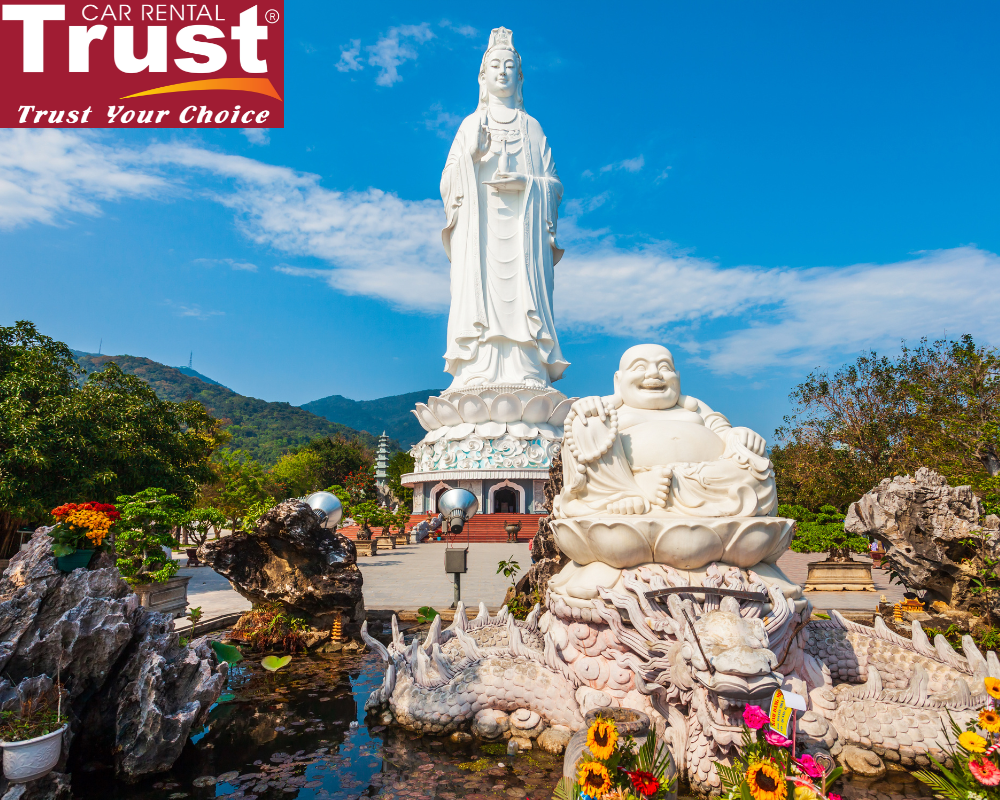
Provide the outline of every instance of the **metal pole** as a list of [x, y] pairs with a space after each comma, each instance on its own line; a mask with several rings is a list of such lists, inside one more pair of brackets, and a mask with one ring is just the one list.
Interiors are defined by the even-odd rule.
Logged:
[[460, 573], [453, 573], [454, 583], [454, 596], [453, 603], [451, 606], [452, 609], [457, 609], [458, 604], [461, 599], [460, 578]]

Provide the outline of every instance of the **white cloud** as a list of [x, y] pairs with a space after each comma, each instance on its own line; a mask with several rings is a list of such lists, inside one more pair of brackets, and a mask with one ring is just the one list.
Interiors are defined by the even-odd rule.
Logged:
[[209, 266], [213, 266], [219, 264], [224, 264], [230, 266], [233, 270], [243, 271], [258, 272], [258, 267], [254, 263], [237, 261], [231, 258], [216, 259], [202, 258], [194, 259], [195, 262]]
[[[707, 259], [652, 248], [627, 252], [604, 247], [571, 260], [569, 253], [559, 266], [573, 276], [571, 280], [557, 281], [557, 311], [561, 325], [632, 337], [653, 337], [681, 342], [716, 372], [752, 374], [774, 366], [810, 367], [865, 348], [895, 346], [902, 339], [969, 332], [996, 342], [1000, 337], [1000, 322], [995, 310], [1000, 300], [1000, 256], [971, 246], [921, 253], [891, 264], [860, 264], [842, 268], [771, 269], [749, 266], [724, 268]], [[706, 336], [705, 323], [725, 318], [726, 332]], [[699, 342], [695, 343], [693, 332], [700, 325]]]
[[624, 160], [608, 164], [600, 168], [600, 173], [605, 173], [613, 171], [624, 170], [631, 173], [636, 173], [642, 170], [645, 164], [644, 155], [641, 154], [634, 158]]
[[[623, 245], [609, 233], [581, 227], [578, 216], [604, 199], [599, 196], [566, 203], [558, 234], [567, 254], [556, 269], [556, 312], [560, 328], [677, 343], [717, 372], [759, 375], [776, 366], [808, 367], [835, 362], [866, 347], [895, 347], [901, 338], [969, 333], [989, 341], [1000, 342], [1000, 256], [971, 245], [912, 254], [891, 263], [802, 269], [746, 266], [726, 267], [663, 243], [641, 247]], [[203, 185], [206, 172], [216, 178], [207, 197], [233, 210], [238, 227], [254, 242], [290, 255], [317, 260], [316, 266], [280, 265], [274, 269], [289, 276], [321, 280], [339, 292], [373, 297], [407, 311], [438, 313], [447, 310], [449, 265], [439, 241], [443, 215], [439, 199], [407, 200], [381, 190], [339, 191], [324, 187], [317, 176], [247, 158], [182, 144], [155, 144], [143, 150], [124, 150], [106, 137], [73, 132], [12, 130], [0, 132], [0, 224], [10, 227], [37, 222], [57, 225], [73, 212], [99, 214], [101, 201], [125, 196], [160, 195], [185, 183]], [[223, 313], [177, 304], [174, 313], [204, 320]], [[250, 263], [220, 259], [234, 269]]]
[[469, 38], [473, 38], [479, 35], [478, 31], [474, 26], [463, 24], [456, 24], [444, 18], [439, 24], [442, 27]]
[[170, 307], [176, 316], [193, 318], [204, 321], [216, 316], [224, 316], [225, 312], [213, 310], [211, 311], [204, 311], [197, 303], [190, 306], [175, 303], [169, 299], [164, 301], [164, 305]]
[[462, 116], [445, 111], [441, 103], [434, 103], [424, 115], [424, 123], [427, 129], [434, 132], [440, 137], [447, 140], [452, 140], [462, 120]]
[[369, 64], [379, 67], [380, 71], [376, 79], [377, 84], [383, 86], [391, 86], [402, 79], [397, 69], [404, 61], [417, 59], [417, 51], [415, 45], [424, 43], [436, 37], [427, 22], [419, 25], [407, 25], [390, 28], [387, 33], [380, 37], [374, 46], [366, 48], [369, 53]]
[[360, 39], [352, 39], [348, 45], [344, 45], [341, 50], [340, 60], [335, 65], [338, 71], [345, 72], [362, 70], [364, 66], [359, 59], [361, 48], [361, 43]]
[[240, 131], [248, 140], [251, 144], [263, 146], [270, 144], [269, 130], [262, 128], [245, 128]]
[[68, 212], [95, 215], [101, 214], [97, 201], [154, 195], [168, 187], [163, 179], [137, 166], [134, 151], [116, 147], [98, 134], [65, 131], [56, 129], [29, 130], [25, 129], [0, 129], [0, 229], [9, 229], [33, 223], [54, 224]]

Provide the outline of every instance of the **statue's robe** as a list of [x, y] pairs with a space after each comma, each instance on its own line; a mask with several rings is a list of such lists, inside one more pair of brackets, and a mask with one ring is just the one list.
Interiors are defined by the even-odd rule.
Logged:
[[[567, 448], [562, 451], [564, 482], [563, 494], [558, 498], [555, 514], [562, 517], [588, 516], [605, 513], [609, 503], [631, 496], [645, 497], [650, 503], [649, 517], [748, 517], [769, 515], [777, 508], [777, 495], [772, 465], [766, 456], [757, 455], [730, 434], [731, 425], [723, 415], [713, 411], [704, 416], [704, 425], [722, 439], [723, 451], [718, 459], [703, 462], [663, 464], [671, 472], [666, 505], [660, 506], [630, 464], [620, 434], [616, 436], [610, 449], [601, 457], [584, 464], [579, 463]], [[588, 450], [593, 450], [596, 443], [608, 436], [610, 421], [591, 417], [585, 426], [580, 416], [573, 419], [573, 436]]]
[[[516, 170], [528, 176], [527, 185], [521, 197], [518, 229], [522, 238], [523, 264], [511, 278], [489, 275], [481, 217], [487, 210], [483, 205], [482, 181], [493, 177], [493, 171], [469, 156], [470, 143], [478, 136], [483, 111], [478, 110], [463, 121], [453, 143], [442, 175], [441, 191], [446, 213], [446, 224], [441, 237], [451, 263], [451, 302], [448, 323], [448, 347], [445, 354], [446, 371], [457, 377], [463, 365], [473, 365], [473, 372], [495, 376], [484, 382], [503, 382], [523, 372], [541, 371], [533, 377], [544, 385], [559, 379], [568, 364], [562, 357], [555, 329], [553, 307], [554, 266], [563, 255], [556, 242], [557, 215], [563, 189], [545, 136], [537, 121], [520, 109], [517, 117], [522, 135]], [[490, 287], [502, 280], [508, 289], [504, 298], [489, 297]]]

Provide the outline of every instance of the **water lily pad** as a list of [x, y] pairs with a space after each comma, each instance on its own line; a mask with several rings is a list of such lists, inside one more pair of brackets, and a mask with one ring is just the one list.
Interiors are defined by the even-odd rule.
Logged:
[[283, 657], [269, 656], [265, 657], [261, 662], [261, 664], [267, 671], [274, 672], [284, 667], [291, 662], [292, 658], [289, 654]]
[[212, 640], [211, 645], [218, 659], [227, 663], [227, 664], [234, 665], [244, 658], [241, 652], [236, 646], [224, 644], [216, 640]]

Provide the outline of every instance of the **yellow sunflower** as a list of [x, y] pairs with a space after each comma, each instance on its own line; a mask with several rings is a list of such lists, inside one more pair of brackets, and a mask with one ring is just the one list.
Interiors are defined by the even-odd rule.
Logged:
[[1000, 713], [992, 709], [984, 709], [980, 711], [978, 720], [980, 728], [991, 733], [996, 733], [1000, 732]]
[[603, 764], [593, 761], [588, 761], [579, 766], [578, 783], [583, 793], [595, 798], [600, 798], [610, 789], [611, 785], [609, 773]]
[[613, 753], [618, 737], [616, 727], [613, 721], [599, 718], [589, 728], [587, 736], [587, 745], [591, 753], [596, 759], [607, 760]]
[[963, 748], [971, 753], [981, 753], [985, 752], [987, 744], [986, 739], [971, 731], [965, 731], [959, 737], [959, 743]]
[[759, 762], [751, 766], [747, 773], [746, 780], [753, 800], [785, 800], [787, 796], [787, 785], [785, 779], [775, 765], [765, 762]]
[[1000, 679], [993, 677], [985, 677], [985, 686], [986, 690], [990, 696], [996, 699], [1000, 699]]

